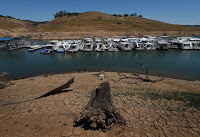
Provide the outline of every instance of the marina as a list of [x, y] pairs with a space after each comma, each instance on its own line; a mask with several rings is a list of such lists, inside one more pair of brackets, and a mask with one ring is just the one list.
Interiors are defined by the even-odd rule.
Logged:
[[128, 51], [155, 50], [166, 50], [170, 49], [189, 50], [200, 50], [200, 38], [190, 37], [175, 37], [163, 36], [155, 37], [148, 35], [142, 37], [141, 38], [132, 36], [130, 37], [107, 37], [103, 38], [95, 37], [97, 38], [88, 37], [83, 39], [61, 40], [52, 40], [48, 42], [43, 42], [39, 44], [37, 43], [31, 43], [29, 39], [23, 38], [16, 40], [13, 41], [8, 38], [8, 42], [3, 42], [5, 43], [1, 44], [1, 49], [8, 50], [10, 51], [22, 48], [30, 48], [27, 50], [31, 52], [33, 51], [44, 48], [49, 51], [48, 52], [48, 53], [52, 52], [61, 53], [69, 52], [70, 53], [75, 53], [80, 51], [87, 52], [96, 51], [94, 52], [115, 51]]

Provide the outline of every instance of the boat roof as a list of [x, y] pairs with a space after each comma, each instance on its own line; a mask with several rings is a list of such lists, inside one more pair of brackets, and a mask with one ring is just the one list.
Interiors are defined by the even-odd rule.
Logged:
[[182, 41], [183, 44], [189, 44], [193, 42], [190, 41]]
[[189, 40], [194, 41], [199, 41], [200, 39], [198, 38], [189, 38]]
[[120, 37], [120, 39], [127, 39], [127, 37]]
[[147, 38], [140, 38], [141, 41], [145, 41], [149, 39]]
[[164, 41], [160, 41], [157, 43], [164, 44], [168, 44], [168, 42]]
[[101, 41], [103, 39], [99, 38], [95, 38], [95, 41]]
[[50, 40], [52, 41], [48, 41], [51, 42], [58, 42], [58, 40]]
[[136, 36], [129, 36], [129, 38], [136, 38]]
[[120, 40], [121, 39], [115, 38], [113, 38], [113, 41], [119, 42]]
[[144, 43], [147, 45], [154, 45], [154, 43]]
[[54, 47], [54, 45], [45, 45], [45, 47]]
[[0, 41], [8, 41], [13, 39], [15, 39], [11, 37], [9, 38], [0, 38]]
[[92, 38], [84, 38], [84, 40], [92, 40]]
[[169, 36], [161, 36], [161, 38], [169, 38]]
[[122, 41], [119, 43], [124, 44], [130, 44], [130, 43], [126, 41]]

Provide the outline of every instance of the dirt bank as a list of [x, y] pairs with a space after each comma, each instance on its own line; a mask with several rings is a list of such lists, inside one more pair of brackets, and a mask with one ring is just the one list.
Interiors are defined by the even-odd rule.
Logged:
[[105, 37], [110, 36], [108, 37], [123, 36], [135, 36], [139, 37], [145, 35], [160, 36], [164, 35], [173, 36], [200, 36], [200, 31], [147, 31], [149, 32], [144, 31], [140, 31], [124, 32], [117, 32], [101, 31], [97, 31], [93, 30], [95, 31], [86, 32], [82, 31], [76, 32], [37, 32], [33, 33], [21, 32], [20, 31], [16, 32], [7, 32], [1, 31], [0, 33], [0, 37], [27, 37], [31, 39], [50, 39], [48, 40], [55, 39], [81, 39], [89, 36], [98, 37]]

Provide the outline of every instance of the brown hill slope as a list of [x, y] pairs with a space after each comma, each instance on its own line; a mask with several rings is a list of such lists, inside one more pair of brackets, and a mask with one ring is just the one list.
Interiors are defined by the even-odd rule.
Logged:
[[143, 35], [165, 35], [163, 34], [179, 36], [184, 35], [200, 35], [200, 28], [196, 27], [187, 26], [181, 25], [174, 25], [166, 23], [148, 19], [136, 17], [116, 17], [109, 14], [98, 12], [85, 12], [78, 16], [70, 17], [60, 17], [46, 23], [43, 22], [41, 23], [34, 22], [14, 19], [15, 18], [0, 17], [0, 37], [6, 37], [10, 36], [15, 37], [25, 36], [29, 36], [34, 39], [63, 39], [73, 37], [100, 36], [113, 36], [126, 35], [124, 36], [134, 35], [138, 36]]
[[53, 20], [45, 24], [38, 27], [36, 31], [43, 32], [52, 32], [81, 33], [88, 33], [97, 35], [108, 34], [106, 35], [113, 34], [134, 35], [152, 32], [154, 33], [159, 32], [175, 32], [179, 33], [184, 32], [184, 33], [191, 32], [200, 32], [200, 28], [181, 25], [174, 25], [161, 22], [143, 18], [135, 17], [116, 17], [109, 14], [102, 13], [98, 12], [86, 12], [78, 16], [72, 17], [60, 17]]
[[25, 33], [29, 33], [34, 31], [35, 28], [31, 22], [18, 20], [16, 19], [4, 17], [0, 17], [0, 36], [13, 36], [24, 35]]

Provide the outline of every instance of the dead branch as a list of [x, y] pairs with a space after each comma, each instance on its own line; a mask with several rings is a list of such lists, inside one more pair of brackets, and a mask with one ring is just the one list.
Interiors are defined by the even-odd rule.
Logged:
[[39, 98], [46, 97], [50, 95], [56, 94], [58, 92], [62, 90], [70, 87], [70, 86], [74, 81], [75, 75], [73, 78], [69, 80], [64, 84], [54, 89], [43, 95], [37, 98]]
[[[153, 83], [158, 82], [164, 80], [164, 78], [156, 79], [158, 80], [153, 80], [148, 77], [149, 69], [148, 67], [143, 66], [139, 60], [138, 60], [140, 67], [140, 69], [145, 70], [145, 74], [146, 78], [144, 78], [137, 74], [131, 74], [136, 77], [125, 76], [127, 75], [123, 74], [122, 74], [118, 72], [118, 74], [120, 77], [118, 81], [121, 81], [123, 79], [135, 79], [140, 80], [144, 82], [152, 82]], [[134, 83], [128, 82], [124, 82], [128, 84], [132, 84]], [[160, 77], [160, 74], [157, 76]]]

